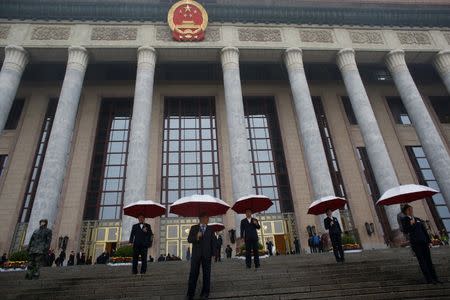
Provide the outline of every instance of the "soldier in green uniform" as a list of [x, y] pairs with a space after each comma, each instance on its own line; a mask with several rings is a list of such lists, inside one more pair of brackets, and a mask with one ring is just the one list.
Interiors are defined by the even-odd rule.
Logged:
[[28, 250], [29, 258], [28, 270], [26, 274], [26, 279], [31, 279], [39, 277], [39, 269], [42, 264], [44, 264], [46, 255], [47, 255], [50, 245], [52, 237], [52, 231], [47, 228], [48, 220], [44, 219], [39, 222], [40, 227], [34, 231], [29, 242], [27, 252]]

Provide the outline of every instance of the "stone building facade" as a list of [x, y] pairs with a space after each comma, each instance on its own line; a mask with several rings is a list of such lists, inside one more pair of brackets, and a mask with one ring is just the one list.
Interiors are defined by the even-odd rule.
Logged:
[[[69, 249], [84, 251], [93, 256], [100, 252], [113, 249], [125, 240], [132, 220], [121, 215], [122, 204], [150, 198], [167, 206], [180, 197], [196, 193], [211, 194], [231, 204], [239, 197], [251, 193], [265, 194], [276, 202], [269, 212], [259, 215], [263, 225], [261, 240], [273, 239], [280, 252], [292, 249], [293, 237], [299, 237], [302, 249], [308, 249], [308, 234], [324, 232], [321, 218], [306, 214], [310, 202], [323, 196], [338, 195], [348, 199], [348, 206], [338, 213], [349, 236], [365, 249], [382, 248], [394, 244], [398, 231], [397, 216], [400, 206], [381, 208], [373, 204], [387, 188], [410, 183], [428, 185], [441, 191], [435, 197], [413, 202], [416, 214], [426, 220], [431, 232], [450, 231], [450, 6], [444, 1], [427, 1], [427, 8], [417, 14], [418, 1], [330, 1], [318, 6], [308, 1], [246, 1], [201, 1], [210, 16], [204, 42], [174, 42], [166, 20], [171, 1], [135, 0], [131, 1], [99, 0], [91, 3], [72, 1], [41, 1], [39, 5], [27, 0], [18, 7], [13, 0], [0, 3], [0, 42], [3, 64], [0, 77], [0, 251], [14, 251], [24, 245], [41, 218], [47, 218], [54, 233], [53, 247], [58, 248], [59, 237], [69, 237]], [[184, 257], [187, 246], [186, 233], [193, 220], [168, 216], [150, 221], [156, 235], [152, 255], [169, 253]], [[224, 240], [230, 244], [229, 230], [236, 229], [236, 216], [230, 212], [216, 220], [225, 223]]]

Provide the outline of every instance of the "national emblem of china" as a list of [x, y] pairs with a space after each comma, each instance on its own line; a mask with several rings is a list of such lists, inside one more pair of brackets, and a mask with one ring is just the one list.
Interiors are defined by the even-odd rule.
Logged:
[[168, 15], [168, 23], [172, 33], [173, 39], [179, 41], [202, 41], [205, 36], [205, 32], [208, 22], [208, 16], [206, 11], [202, 5], [193, 0], [182, 0], [175, 3], [170, 9]]

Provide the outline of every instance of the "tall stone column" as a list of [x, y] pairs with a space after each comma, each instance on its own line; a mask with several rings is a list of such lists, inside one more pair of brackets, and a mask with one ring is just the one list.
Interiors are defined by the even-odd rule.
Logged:
[[302, 142], [309, 175], [312, 185], [314, 200], [327, 196], [335, 196], [334, 189], [320, 133], [314, 108], [305, 74], [302, 58], [302, 50], [298, 48], [290, 48], [286, 50], [284, 58], [288, 73], [293, 97], [297, 122], [299, 137]]
[[[124, 206], [133, 202], [146, 199], [146, 192], [147, 180], [150, 133], [152, 106], [155, 67], [156, 61], [156, 52], [155, 48], [143, 46], [138, 49], [138, 61], [132, 117], [130, 131], [130, 137], [128, 154], [125, 185]], [[128, 240], [131, 230], [132, 224], [136, 219], [123, 215], [122, 220], [122, 241]]]
[[[364, 141], [370, 162], [381, 194], [394, 187], [398, 186], [399, 182], [385, 144], [364, 86], [358, 70], [355, 58], [355, 51], [352, 49], [341, 49], [337, 55], [337, 63], [342, 75], [347, 92]], [[400, 211], [400, 205], [384, 206], [387, 214], [389, 223], [391, 230], [398, 230], [399, 226], [397, 220], [397, 215]]]
[[[253, 193], [253, 188], [250, 162], [251, 158], [248, 146], [247, 136], [246, 121], [244, 111], [239, 66], [239, 50], [234, 47], [226, 47], [221, 50], [221, 60], [223, 73], [225, 102], [227, 121], [228, 137], [231, 165], [232, 187], [234, 201], [242, 197]], [[239, 216], [236, 214], [236, 224], [240, 224]], [[236, 233], [239, 234], [239, 229]]]
[[444, 50], [437, 53], [433, 62], [434, 66], [438, 72], [442, 79], [444, 83], [449, 94], [450, 94], [450, 50]]
[[56, 220], [60, 203], [61, 192], [66, 172], [67, 162], [71, 146], [72, 137], [85, 73], [88, 61], [88, 54], [86, 48], [73, 46], [68, 49], [68, 61], [52, 129], [49, 140], [32, 210], [25, 240], [27, 244], [33, 232], [38, 226], [40, 219], [48, 219], [48, 227], [52, 228]]
[[428, 160], [438, 183], [441, 192], [445, 199], [448, 208], [450, 209], [450, 159], [449, 154], [445, 145], [418, 90], [405, 62], [405, 55], [403, 50], [393, 50], [387, 54], [386, 59], [387, 66], [393, 78], [403, 103], [414, 126]]
[[0, 136], [4, 128], [18, 88], [24, 69], [28, 62], [28, 54], [22, 47], [10, 45], [5, 48], [5, 57], [3, 65], [0, 72]]

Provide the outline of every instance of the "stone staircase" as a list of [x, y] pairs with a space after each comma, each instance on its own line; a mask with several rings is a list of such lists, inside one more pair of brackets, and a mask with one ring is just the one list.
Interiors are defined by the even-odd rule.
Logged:
[[[389, 249], [347, 254], [345, 264], [337, 264], [331, 253], [271, 257], [262, 260], [260, 270], [246, 269], [243, 260], [236, 259], [226, 260], [212, 265], [212, 274], [210, 299], [335, 299], [450, 299], [450, 247], [443, 247], [432, 250], [433, 260], [439, 276], [445, 284], [433, 285], [425, 285], [416, 260], [408, 249]], [[95, 266], [81, 266], [57, 268], [42, 268], [41, 279], [30, 281], [24, 280], [24, 272], [1, 273], [0, 278], [3, 291], [1, 299], [45, 299], [49, 300], [102, 299], [145, 300], [152, 299], [183, 299], [186, 291], [189, 268], [189, 262], [156, 262], [150, 264], [146, 276], [131, 276], [131, 266], [114, 267], [101, 265]], [[198, 289], [202, 286], [199, 279]]]

